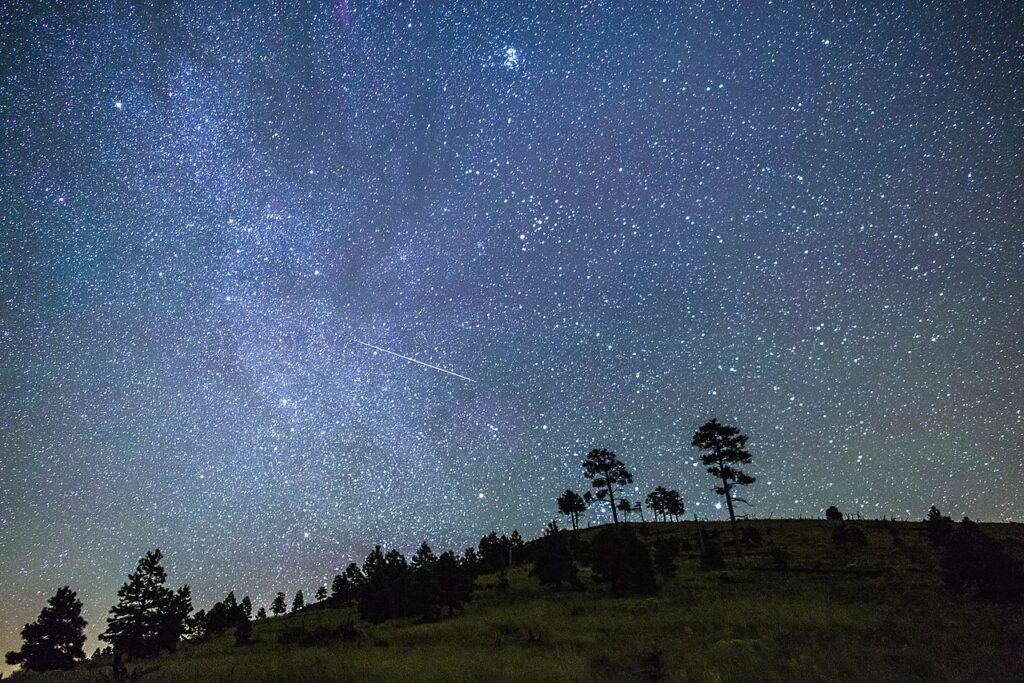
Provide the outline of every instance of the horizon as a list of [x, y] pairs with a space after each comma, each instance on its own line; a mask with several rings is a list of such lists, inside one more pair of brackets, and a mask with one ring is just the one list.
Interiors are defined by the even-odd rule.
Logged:
[[583, 486], [580, 464], [592, 447], [613, 450], [632, 470], [640, 498], [658, 484], [678, 488], [689, 515], [728, 516], [690, 438], [712, 416], [750, 436], [750, 515], [812, 518], [831, 505], [869, 517], [922, 518], [932, 504], [956, 518], [1024, 522], [1024, 392], [1024, 195], [1024, 4], [908, 6], [893, 2], [849, 6], [684, 6], [659, 0], [638, 8], [606, 2], [437, 4], [307, 0], [279, 9], [186, 1], [174, 7], [100, 3], [64, 8], [17, 1], [4, 8], [0, 55], [3, 122], [0, 247], [0, 650], [9, 651], [55, 587], [69, 584], [84, 600], [91, 644], [124, 577], [145, 550], [164, 550], [171, 584], [193, 583], [198, 607], [220, 599], [233, 586], [264, 595], [362, 558], [374, 544], [412, 549], [423, 539], [457, 550], [493, 529], [533, 536], [556, 514], [555, 496]]

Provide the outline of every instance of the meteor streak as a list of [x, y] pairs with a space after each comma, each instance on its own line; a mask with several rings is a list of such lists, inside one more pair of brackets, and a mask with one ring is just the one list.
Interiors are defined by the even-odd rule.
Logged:
[[420, 365], [430, 368], [461, 379], [467, 381], [475, 383], [477, 381], [468, 377], [435, 365], [418, 360], [372, 344], [361, 341], [357, 339], [352, 339], [357, 343], [375, 350], [389, 354]]

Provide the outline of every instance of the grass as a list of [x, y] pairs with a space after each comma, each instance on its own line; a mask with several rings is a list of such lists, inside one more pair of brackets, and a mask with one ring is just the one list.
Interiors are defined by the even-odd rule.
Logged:
[[[237, 648], [230, 633], [143, 663], [158, 668], [140, 680], [155, 683], [167, 682], [434, 681], [682, 681], [694, 682], [803, 681], [1024, 681], [1024, 609], [1019, 605], [990, 605], [948, 592], [937, 578], [935, 551], [927, 544], [921, 524], [897, 524], [902, 545], [895, 546], [889, 529], [867, 522], [868, 547], [845, 551], [831, 544], [831, 527], [823, 521], [751, 521], [765, 536], [765, 547], [746, 551], [740, 560], [728, 553], [726, 570], [715, 572], [700, 571], [695, 548], [682, 554], [679, 573], [653, 598], [612, 598], [591, 583], [584, 569], [584, 592], [556, 592], [540, 587], [523, 566], [511, 570], [509, 590], [501, 593], [495, 576], [481, 576], [474, 600], [463, 613], [437, 623], [423, 624], [408, 620], [375, 625], [358, 623], [361, 639], [310, 646], [277, 642], [284, 629], [333, 628], [358, 621], [352, 610], [315, 610], [254, 623], [254, 645]], [[16, 681], [54, 683], [93, 683], [110, 670], [84, 666], [69, 673], [15, 674]], [[984, 525], [988, 533], [1007, 541], [1018, 556], [1024, 541], [1022, 525]], [[693, 538], [694, 523], [647, 524], [645, 541], [665, 534]], [[794, 556], [790, 570], [776, 570], [765, 548], [769, 543], [784, 547]], [[578, 536], [586, 540], [595, 530], [583, 530]]]

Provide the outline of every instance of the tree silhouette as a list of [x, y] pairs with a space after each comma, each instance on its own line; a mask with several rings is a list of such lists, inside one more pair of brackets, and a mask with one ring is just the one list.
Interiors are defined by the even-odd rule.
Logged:
[[547, 528], [544, 536], [535, 543], [534, 562], [533, 574], [542, 586], [552, 586], [557, 590], [562, 590], [564, 584], [573, 587], [579, 586], [578, 571], [564, 533], [558, 530], [557, 525], [552, 522]]
[[315, 595], [315, 599], [317, 603], [323, 602], [328, 596], [328, 592], [326, 586], [322, 585], [317, 589]]
[[262, 606], [256, 611], [256, 620], [263, 620], [267, 618], [266, 608]]
[[595, 536], [591, 546], [592, 564], [595, 580], [609, 584], [612, 595], [621, 596], [636, 594], [652, 594], [656, 592], [657, 586], [654, 569], [649, 552], [643, 542], [639, 540], [629, 526], [621, 527], [605, 527]]
[[278, 592], [272, 602], [271, 609], [272, 614], [277, 615], [283, 615], [286, 611], [286, 597], [284, 592]]
[[296, 593], [293, 599], [292, 604], [292, 614], [300, 611], [304, 608], [305, 604], [304, 595], [301, 589], [296, 592]]
[[579, 530], [579, 518], [581, 513], [585, 512], [587, 508], [587, 504], [583, 497], [570, 489], [567, 489], [562, 495], [557, 498], [559, 512], [564, 515], [569, 516], [574, 530]]
[[19, 650], [6, 653], [7, 664], [21, 665], [26, 669], [39, 672], [54, 670], [71, 670], [76, 662], [85, 658], [83, 647], [85, 641], [84, 628], [87, 623], [81, 616], [82, 604], [77, 598], [76, 593], [66, 586], [58, 589], [41, 611], [36, 621], [25, 625], [21, 632], [23, 643]]
[[925, 522], [926, 533], [931, 544], [937, 546], [945, 544], [955, 530], [955, 525], [951, 518], [943, 515], [937, 507], [933, 505], [929, 510]]
[[188, 617], [192, 610], [190, 590], [187, 585], [181, 587], [176, 593], [165, 586], [166, 574], [160, 563], [162, 555], [158, 548], [140, 559], [136, 569], [118, 592], [119, 602], [111, 608], [106, 631], [98, 637], [102, 640], [111, 643], [116, 657], [124, 656], [129, 659], [157, 654], [162, 649], [174, 651], [187, 626]]
[[252, 616], [252, 603], [250, 597], [246, 594], [239, 605], [241, 612], [248, 621]]
[[252, 643], [252, 625], [249, 619], [243, 619], [237, 623], [234, 634], [236, 646], [244, 646]]
[[659, 514], [667, 521], [666, 505], [668, 492], [666, 488], [662, 486], [658, 486], [646, 496], [646, 501], [648, 508], [654, 512], [656, 521]]
[[472, 599], [473, 577], [469, 569], [460, 564], [452, 551], [446, 551], [436, 561], [433, 570], [438, 591], [439, 606], [448, 608], [449, 616], [452, 616], [456, 609], [461, 609], [465, 603]]
[[603, 449], [595, 449], [590, 451], [582, 464], [584, 476], [589, 480], [596, 491], [596, 497], [602, 501], [607, 499], [611, 508], [614, 523], [618, 524], [618, 517], [615, 498], [615, 493], [618, 488], [633, 481], [632, 475], [613, 452]]
[[423, 541], [410, 562], [410, 568], [412, 572], [412, 594], [417, 607], [417, 610], [425, 621], [434, 621], [440, 616], [440, 591], [435, 570], [438, 560], [427, 542]]
[[841, 511], [834, 505], [833, 505], [826, 509], [825, 514], [826, 520], [831, 521], [843, 521], [844, 517]]
[[743, 499], [734, 497], [733, 492], [734, 486], [744, 486], [754, 483], [755, 479], [736, 467], [737, 465], [748, 464], [752, 461], [752, 456], [745, 448], [748, 437], [740, 433], [738, 429], [718, 422], [717, 419], [712, 419], [700, 427], [693, 436], [692, 445], [703, 451], [702, 460], [708, 472], [720, 480], [722, 484], [714, 489], [717, 494], [725, 496], [729, 513], [736, 554], [740, 553], [739, 538], [733, 501], [747, 502]]
[[[391, 618], [409, 615], [416, 606], [411, 598], [411, 579], [408, 565], [403, 555], [396, 550], [391, 550], [384, 554], [378, 545], [364, 563], [364, 571], [366, 579], [359, 591], [357, 606], [361, 617], [372, 623], [378, 623]], [[367, 564], [373, 568], [372, 573], [366, 571]]]
[[678, 522], [681, 515], [683, 515], [685, 510], [681, 496], [677, 490], [673, 489], [666, 491], [665, 506], [665, 512], [666, 518], [671, 515]]
[[625, 521], [629, 521], [629, 515], [633, 513], [635, 510], [633, 503], [625, 498], [621, 498], [616, 505], [616, 508], [623, 513], [623, 517]]

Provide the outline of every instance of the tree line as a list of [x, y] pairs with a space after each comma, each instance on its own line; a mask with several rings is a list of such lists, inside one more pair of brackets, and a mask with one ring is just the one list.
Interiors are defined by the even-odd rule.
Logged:
[[[753, 484], [756, 479], [739, 468], [752, 462], [752, 456], [746, 448], [748, 437], [734, 427], [720, 423], [713, 418], [699, 427], [692, 436], [691, 445], [700, 450], [702, 462], [716, 481], [714, 491], [725, 499], [735, 546], [738, 552], [740, 540], [736, 519], [735, 502], [750, 503], [736, 495], [737, 487]], [[596, 502], [608, 502], [614, 524], [619, 524], [619, 512], [627, 521], [630, 514], [638, 513], [645, 522], [643, 502], [626, 499], [622, 491], [623, 487], [633, 482], [633, 475], [615, 453], [605, 449], [594, 449], [589, 452], [582, 464], [584, 478], [590, 482], [592, 489], [580, 494], [568, 488], [556, 500], [559, 512], [569, 518], [573, 529], [578, 530], [581, 516]], [[683, 500], [677, 490], [658, 486], [645, 497], [644, 501], [657, 520], [659, 516], [666, 522], [670, 517], [678, 521], [685, 511]]]

